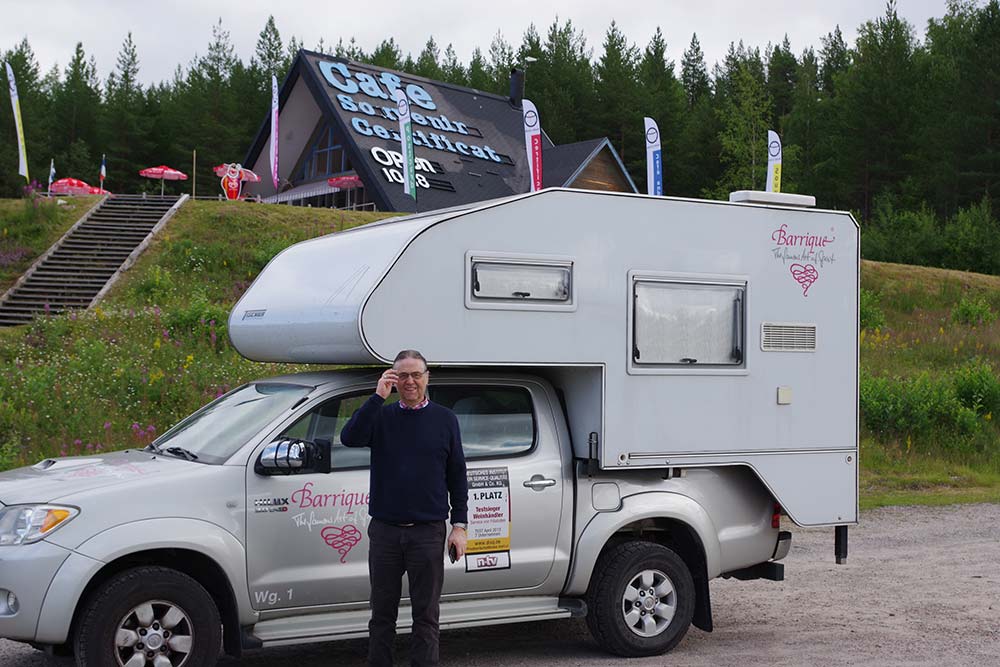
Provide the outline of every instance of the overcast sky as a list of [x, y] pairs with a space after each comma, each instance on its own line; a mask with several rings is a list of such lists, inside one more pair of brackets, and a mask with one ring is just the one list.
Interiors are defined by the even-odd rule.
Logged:
[[[796, 55], [809, 46], [820, 48], [820, 38], [839, 24], [849, 44], [853, 45], [858, 26], [885, 13], [885, 3], [875, 0], [776, 0], [753, 3], [718, 0], [503, 0], [499, 2], [460, 2], [453, 0], [319, 2], [240, 0], [236, 2], [103, 0], [47, 0], [43, 3], [20, 0], [0, 0], [0, 50], [7, 50], [27, 36], [44, 73], [55, 63], [63, 70], [77, 43], [82, 41], [87, 54], [95, 57], [102, 82], [114, 67], [117, 54], [127, 33], [131, 31], [139, 53], [141, 79], [146, 83], [170, 79], [178, 63], [186, 68], [196, 54], [205, 54], [213, 24], [221, 17], [237, 55], [247, 62], [269, 14], [274, 14], [283, 42], [296, 35], [310, 50], [323, 38], [328, 45], [354, 36], [366, 52], [390, 35], [415, 58], [431, 34], [442, 49], [451, 42], [460, 60], [467, 65], [476, 45], [486, 52], [497, 29], [516, 48], [525, 28], [533, 22], [543, 37], [554, 19], [570, 19], [584, 34], [597, 59], [605, 32], [613, 18], [632, 42], [643, 48], [659, 25], [668, 42], [668, 55], [677, 65], [694, 32], [698, 34], [709, 68], [723, 57], [731, 41], [764, 48], [768, 43], [779, 43], [787, 32]], [[923, 38], [928, 18], [943, 16], [946, 0], [897, 0], [898, 12], [915, 27], [919, 40]]]

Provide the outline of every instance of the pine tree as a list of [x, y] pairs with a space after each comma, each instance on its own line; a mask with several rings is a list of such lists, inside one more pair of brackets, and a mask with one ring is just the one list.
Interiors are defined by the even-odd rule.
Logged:
[[851, 55], [838, 24], [834, 31], [821, 38], [822, 47], [820, 51], [821, 66], [820, 71], [820, 79], [823, 91], [828, 95], [832, 95], [835, 90], [835, 80], [837, 76], [848, 69], [851, 63]]
[[459, 60], [454, 50], [453, 45], [449, 43], [445, 50], [442, 65], [442, 77], [444, 81], [463, 86], [468, 84], [468, 77], [465, 69]]
[[468, 85], [472, 88], [483, 91], [489, 91], [492, 81], [489, 71], [488, 64], [480, 49], [477, 46], [473, 51], [469, 66]]
[[767, 89], [773, 103], [773, 117], [771, 121], [772, 129], [780, 132], [783, 120], [791, 110], [796, 81], [798, 63], [791, 49], [787, 33], [782, 43], [770, 50], [767, 60]]
[[698, 101], [711, 93], [711, 85], [704, 57], [697, 35], [693, 34], [689, 47], [683, 53], [681, 69], [681, 80], [686, 96], [688, 109], [692, 109]]
[[498, 31], [491, 42], [489, 50], [489, 57], [486, 70], [490, 78], [489, 87], [485, 90], [497, 94], [506, 94], [509, 90], [509, 75], [515, 61], [513, 49], [507, 41], [503, 38], [502, 33]]
[[381, 42], [370, 55], [368, 58], [368, 62], [375, 66], [389, 69], [398, 70], [402, 68], [402, 54], [399, 47], [391, 36]]
[[[687, 102], [684, 88], [674, 74], [674, 63], [666, 58], [667, 44], [658, 26], [644, 52], [638, 67], [638, 89], [636, 98], [641, 104], [640, 114], [654, 118], [660, 129], [664, 176], [664, 192], [671, 193], [678, 192], [676, 178], [683, 166], [680, 162], [679, 150], [684, 124]], [[627, 164], [640, 192], [645, 192], [645, 151], [640, 149]], [[640, 132], [641, 126], [631, 130]]]
[[439, 62], [440, 56], [440, 51], [432, 35], [427, 41], [417, 60], [415, 73], [420, 76], [435, 80], [441, 80], [444, 76]]
[[90, 174], [96, 173], [96, 167], [91, 158], [97, 152], [98, 122], [101, 111], [101, 98], [100, 85], [97, 79], [95, 62], [87, 59], [82, 43], [77, 43], [73, 56], [64, 73], [63, 81], [57, 90], [53, 103], [53, 117], [59, 121], [52, 128], [53, 147], [56, 152], [56, 161], [64, 166], [60, 172], [65, 176], [94, 179]]
[[595, 77], [596, 121], [604, 129], [623, 161], [634, 160], [640, 153], [644, 156], [644, 136], [642, 132], [642, 113], [636, 104], [638, 89], [637, 84], [637, 69], [639, 54], [637, 47], [629, 42], [613, 20], [606, 33], [601, 57], [594, 68]]
[[275, 23], [274, 16], [270, 15], [258, 37], [255, 50], [255, 55], [251, 65], [258, 68], [269, 82], [271, 74], [283, 78], [286, 56], [280, 34]]
[[135, 192], [139, 184], [138, 170], [146, 166], [139, 160], [148, 154], [148, 123], [144, 114], [145, 98], [139, 79], [139, 58], [131, 33], [128, 33], [119, 53], [115, 69], [109, 77], [106, 87], [105, 112], [102, 127], [105, 139], [102, 153], [107, 153], [108, 188], [116, 191]]
[[764, 85], [755, 70], [753, 60], [749, 58], [736, 63], [733, 70], [728, 72], [730, 93], [723, 101], [719, 113], [722, 128], [719, 137], [722, 150], [721, 159], [725, 167], [725, 172], [712, 193], [717, 198], [726, 198], [731, 191], [746, 189], [762, 189], [765, 181], [767, 132], [772, 111], [772, 105]]

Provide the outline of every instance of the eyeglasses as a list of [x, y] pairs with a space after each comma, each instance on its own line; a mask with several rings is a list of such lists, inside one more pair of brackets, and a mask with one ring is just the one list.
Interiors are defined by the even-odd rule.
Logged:
[[428, 371], [421, 371], [417, 372], [397, 372], [397, 377], [399, 381], [405, 381], [410, 378], [414, 380], [418, 380], [422, 378]]

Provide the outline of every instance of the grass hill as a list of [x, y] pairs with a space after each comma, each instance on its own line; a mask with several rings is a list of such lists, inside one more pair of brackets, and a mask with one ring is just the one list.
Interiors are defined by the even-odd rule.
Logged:
[[[255, 377], [296, 370], [294, 366], [249, 362], [230, 347], [225, 327], [230, 307], [273, 255], [294, 242], [367, 223], [387, 215], [220, 202], [188, 202], [97, 310], [42, 319], [28, 326], [0, 330], [0, 469], [32, 462], [46, 456], [98, 453], [110, 449], [145, 445], [179, 419], [230, 388]], [[919, 502], [1000, 501], [1000, 382], [994, 369], [1000, 368], [1000, 277], [881, 263], [865, 262], [862, 271], [862, 501], [863, 506]], [[24, 237], [19, 210], [20, 202], [0, 202], [0, 226]], [[35, 256], [46, 248], [37, 242]]]

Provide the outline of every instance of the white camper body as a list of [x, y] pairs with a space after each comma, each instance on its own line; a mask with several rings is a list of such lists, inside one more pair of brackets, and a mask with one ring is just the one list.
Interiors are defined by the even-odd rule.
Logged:
[[555, 189], [472, 206], [395, 219], [297, 244], [274, 258], [233, 309], [228, 333], [241, 354], [254, 360], [333, 364], [386, 363], [401, 349], [420, 349], [435, 366], [529, 367], [563, 392], [575, 457], [596, 460], [603, 470], [749, 466], [797, 524], [806, 526], [851, 524], [857, 521], [859, 226], [850, 214], [773, 203], [704, 201]]

